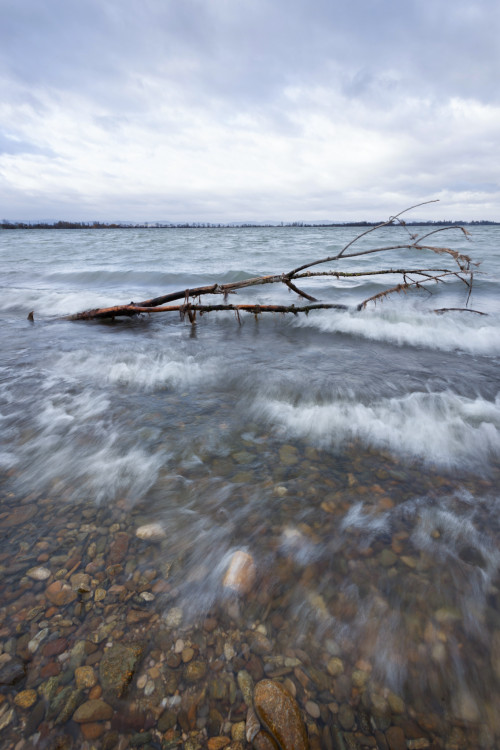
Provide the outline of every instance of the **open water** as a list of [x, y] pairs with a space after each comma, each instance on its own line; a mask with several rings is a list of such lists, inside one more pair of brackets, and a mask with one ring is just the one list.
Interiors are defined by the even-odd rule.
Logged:
[[[1, 581], [0, 665], [19, 658], [24, 664], [25, 680], [3, 688], [0, 723], [7, 748], [20, 727], [33, 743], [64, 731], [79, 747], [83, 741], [75, 722], [54, 724], [44, 713], [26, 729], [31, 710], [16, 708], [15, 694], [28, 687], [41, 695], [51, 650], [25, 645], [43, 630], [40, 643], [64, 637], [68, 649], [111, 618], [117, 638], [127, 639], [137, 626], [131, 605], [145, 633], [166, 626], [173, 648], [193, 643], [202, 662], [219, 656], [230, 679], [253, 631], [268, 639], [259, 657], [264, 674], [291, 681], [311, 738], [321, 747], [355, 747], [398, 726], [410, 747], [498, 747], [500, 740], [500, 495], [500, 227], [472, 227], [470, 241], [453, 231], [436, 240], [467, 253], [478, 263], [470, 306], [487, 316], [466, 312], [433, 313], [433, 309], [464, 306], [468, 290], [457, 280], [418, 292], [394, 296], [358, 312], [355, 304], [398, 281], [395, 277], [306, 280], [301, 286], [321, 300], [346, 304], [349, 310], [318, 310], [306, 316], [206, 314], [193, 326], [173, 312], [108, 323], [66, 321], [61, 316], [94, 307], [138, 301], [179, 289], [284, 271], [335, 253], [357, 233], [351, 228], [138, 229], [0, 231], [0, 373]], [[442, 268], [450, 263], [432, 253], [415, 259], [402, 251], [343, 260], [317, 269]], [[130, 704], [145, 706], [156, 717], [186, 690], [182, 676], [168, 688], [146, 676], [128, 692]], [[53, 579], [70, 577], [75, 559], [91, 581], [54, 615], [44, 591]], [[216, 699], [210, 688], [191, 726], [168, 728], [175, 741], [192, 733], [213, 734], [213, 702], [242, 703], [239, 693]], [[235, 551], [248, 553], [256, 569], [249, 591], [235, 597], [222, 582]], [[304, 303], [280, 284], [240, 291], [229, 302]], [[394, 244], [405, 236], [401, 228], [385, 228], [362, 241], [365, 248]], [[107, 554], [117, 534], [127, 535], [128, 550], [113, 572]], [[227, 648], [218, 648], [199, 629], [206, 617], [215, 618]], [[151, 544], [136, 539], [136, 528], [155, 522], [165, 537]], [[56, 679], [71, 681], [64, 652], [54, 670]], [[51, 573], [41, 582], [26, 573], [38, 564]], [[148, 663], [164, 663], [149, 642]], [[97, 602], [96, 585], [108, 593]], [[133, 731], [119, 725], [119, 738]], [[152, 747], [161, 740], [153, 728]]]

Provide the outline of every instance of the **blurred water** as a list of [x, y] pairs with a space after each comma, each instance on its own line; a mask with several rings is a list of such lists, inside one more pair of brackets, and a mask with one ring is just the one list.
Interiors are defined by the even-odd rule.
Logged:
[[[500, 259], [499, 227], [472, 227], [470, 243], [453, 231], [445, 241], [481, 264], [470, 306], [489, 315], [456, 312], [437, 316], [432, 309], [464, 306], [467, 291], [458, 280], [432, 289], [433, 296], [410, 293], [355, 311], [357, 303], [396, 281], [395, 277], [309, 280], [301, 284], [316, 297], [349, 305], [349, 311], [317, 311], [306, 316], [242, 316], [240, 325], [232, 313], [204, 315], [193, 327], [172, 313], [110, 323], [74, 323], [59, 316], [93, 307], [139, 300], [180, 289], [286, 271], [309, 260], [335, 254], [356, 232], [346, 228], [1, 231], [0, 236], [1, 291], [0, 460], [5, 495], [45, 494], [69, 509], [82, 501], [110, 508], [119, 503], [146, 520], [158, 520], [168, 529], [170, 558], [182, 561], [174, 573], [180, 603], [193, 619], [224, 598], [220, 580], [232, 550], [245, 549], [255, 558], [263, 591], [269, 590], [272, 604], [294, 622], [293, 637], [350, 642], [349, 659], [367, 658], [378, 681], [401, 692], [417, 707], [437, 705], [449, 715], [487, 723], [500, 698], [489, 649], [500, 628], [498, 580], [498, 485], [500, 461]], [[443, 266], [442, 255], [410, 260], [402, 251], [339, 261], [335, 270]], [[228, 301], [297, 302], [297, 297], [278, 285], [242, 291]], [[388, 228], [363, 240], [365, 248], [396, 244], [404, 237], [403, 230]], [[271, 572], [287, 560], [286, 595], [274, 595]], [[51, 533], [42, 523], [25, 534], [30, 544]], [[35, 324], [25, 320], [34, 309]]]

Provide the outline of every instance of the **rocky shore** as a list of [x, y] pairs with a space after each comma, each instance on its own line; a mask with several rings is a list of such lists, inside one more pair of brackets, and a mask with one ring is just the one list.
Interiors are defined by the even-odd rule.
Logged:
[[[397, 693], [382, 679], [374, 657], [378, 644], [369, 643], [369, 628], [363, 645], [353, 623], [363, 604], [341, 586], [346, 577], [372, 593], [371, 617], [387, 617], [386, 581], [397, 582], [403, 601], [405, 585], [411, 584], [414, 592], [429, 586], [433, 575], [430, 557], [415, 549], [402, 519], [386, 537], [361, 545], [359, 532], [344, 530], [345, 546], [337, 558], [319, 556], [302, 564], [290, 553], [306, 543], [314, 548], [347, 511], [340, 494], [329, 491], [316, 498], [321, 519], [315, 526], [303, 522], [280, 529], [280, 553], [276, 553], [277, 528], [262, 532], [262, 560], [274, 543], [275, 554], [270, 567], [242, 545], [227, 558], [213, 605], [194, 617], [181, 584], [186, 575], [203, 587], [202, 572], [184, 569], [185, 557], [178, 554], [168, 529], [140, 507], [131, 509], [119, 501], [112, 507], [56, 503], [48, 497], [4, 495], [0, 523], [4, 538], [0, 559], [2, 609], [0, 615], [0, 741], [5, 750], [92, 748], [106, 750], [130, 748], [208, 750], [254, 748], [258, 750], [354, 750], [359, 747], [386, 750], [456, 750], [495, 747], [498, 696], [492, 695], [488, 706], [478, 706], [474, 696], [463, 691], [453, 713], [432, 702]], [[424, 677], [442, 682], [437, 693], [448, 698], [455, 686], [447, 685], [445, 666], [451, 644], [464, 639], [460, 613], [440, 604], [429, 587], [424, 599], [431, 615], [421, 622], [411, 610], [404, 627], [422, 628], [407, 645], [411, 684]], [[281, 480], [270, 488], [278, 503], [289, 504], [288, 515], [293, 517], [285, 467], [297, 464], [297, 449], [287, 445], [280, 449]], [[500, 675], [500, 628], [496, 629], [493, 651], [485, 650], [481, 669]], [[394, 506], [389, 494], [371, 486], [377, 514]], [[463, 552], [465, 565], [486, 565], [472, 545]], [[439, 539], [439, 528], [427, 529], [431, 541]], [[396, 665], [399, 653], [387, 653]], [[327, 580], [329, 585], [312, 585]]]

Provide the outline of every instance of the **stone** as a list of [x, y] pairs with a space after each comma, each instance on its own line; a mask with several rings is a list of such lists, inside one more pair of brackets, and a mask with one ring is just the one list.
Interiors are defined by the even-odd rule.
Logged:
[[43, 581], [48, 579], [51, 574], [50, 570], [41, 566], [37, 566], [30, 569], [25, 574], [30, 578], [37, 581]]
[[23, 663], [19, 660], [15, 658], [12, 658], [0, 667], [0, 685], [13, 685], [23, 678], [25, 675], [25, 668]]
[[136, 644], [113, 644], [110, 648], [105, 651], [100, 663], [99, 675], [102, 688], [105, 696], [121, 697], [134, 674], [143, 652], [143, 648], [142, 644], [134, 643]]
[[270, 735], [266, 732], [261, 730], [254, 738], [253, 742], [253, 746], [254, 750], [279, 750], [279, 746]]
[[294, 446], [290, 445], [282, 445], [279, 450], [280, 463], [285, 466], [292, 466], [298, 462], [298, 451]]
[[43, 646], [42, 651], [43, 656], [50, 658], [61, 654], [67, 649], [68, 645], [68, 640], [61, 637], [48, 642]]
[[165, 623], [167, 627], [172, 628], [176, 628], [180, 626], [182, 622], [183, 616], [183, 610], [179, 607], [172, 607], [168, 612], [165, 617]]
[[101, 721], [105, 721], [111, 719], [113, 715], [113, 708], [106, 702], [100, 699], [86, 701], [79, 706], [73, 715], [73, 721], [79, 723], [83, 723]]
[[163, 712], [158, 720], [157, 726], [159, 731], [163, 733], [167, 731], [175, 726], [177, 722], [177, 714], [170, 709], [168, 709]]
[[73, 590], [79, 593], [88, 593], [91, 591], [90, 580], [90, 575], [86, 573], [74, 573], [70, 578], [70, 583]]
[[81, 724], [81, 732], [83, 736], [86, 740], [94, 740], [99, 738], [103, 735], [106, 730], [105, 724], [98, 722], [90, 722]]
[[341, 659], [337, 657], [333, 657], [328, 660], [327, 665], [327, 671], [331, 676], [336, 677], [344, 672], [344, 668], [343, 663]]
[[208, 750], [220, 750], [230, 744], [231, 741], [229, 737], [223, 736], [219, 736], [217, 737], [213, 737], [209, 738], [207, 742], [207, 746]]
[[295, 700], [279, 682], [266, 679], [257, 683], [254, 692], [254, 706], [257, 716], [280, 746], [285, 750], [307, 750], [309, 746], [305, 726], [299, 709]]
[[156, 542], [161, 541], [166, 538], [166, 533], [162, 525], [158, 523], [149, 523], [141, 526], [137, 528], [135, 533], [138, 538], [145, 541]]
[[393, 714], [403, 714], [405, 710], [405, 704], [401, 697], [392, 692], [389, 692], [387, 699], [390, 708]]
[[317, 703], [313, 702], [314, 701], [308, 700], [305, 705], [305, 709], [309, 715], [313, 718], [319, 718], [320, 716], [320, 709]]
[[247, 594], [252, 589], [256, 576], [256, 569], [254, 561], [250, 554], [241, 550], [237, 550], [232, 556], [222, 582], [224, 588], [229, 589], [241, 595]]
[[109, 565], [121, 563], [125, 558], [128, 550], [130, 538], [128, 533], [122, 532], [118, 532], [112, 543], [111, 543], [107, 559]]
[[245, 742], [246, 738], [246, 726], [245, 721], [235, 722], [237, 723], [232, 724], [231, 729], [231, 740], [236, 741]]
[[186, 681], [191, 683], [196, 682], [200, 680], [205, 676], [207, 671], [207, 667], [206, 663], [202, 661], [196, 660], [197, 661], [192, 661], [186, 665], [184, 672], [184, 677]]
[[253, 699], [254, 683], [253, 679], [249, 672], [245, 670], [240, 670], [237, 675], [237, 679], [238, 685], [242, 693], [245, 703], [248, 707], [252, 706]]
[[75, 669], [75, 681], [78, 688], [91, 688], [97, 683], [97, 679], [93, 669], [91, 666], [82, 666]]
[[390, 750], [407, 750], [407, 747], [405, 737], [403, 730], [399, 727], [395, 726], [390, 726], [385, 733], [385, 736]]
[[348, 730], [352, 729], [355, 723], [355, 718], [354, 713], [351, 707], [348, 704], [344, 703], [339, 707], [338, 718], [341, 725], [344, 730]]
[[14, 702], [16, 706], [23, 709], [27, 709], [32, 707], [36, 703], [37, 699], [37, 694], [36, 690], [31, 689], [27, 689], [20, 692], [14, 697]]
[[77, 598], [77, 594], [67, 582], [63, 580], [56, 580], [46, 588], [45, 594], [51, 603], [59, 607], [66, 605], [72, 602]]

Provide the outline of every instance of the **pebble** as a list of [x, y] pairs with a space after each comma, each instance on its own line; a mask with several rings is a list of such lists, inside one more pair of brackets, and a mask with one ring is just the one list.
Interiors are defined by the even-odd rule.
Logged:
[[113, 715], [113, 708], [106, 702], [100, 699], [86, 701], [78, 707], [72, 717], [75, 722], [80, 723], [103, 721], [111, 719]]
[[43, 581], [49, 578], [51, 574], [50, 570], [46, 568], [41, 566], [37, 566], [30, 569], [25, 574], [30, 578], [37, 581]]
[[137, 528], [135, 533], [138, 538], [142, 540], [154, 542], [158, 542], [166, 538], [166, 532], [161, 524], [157, 523], [149, 523], [141, 526]]
[[320, 716], [320, 709], [317, 703], [313, 702], [314, 701], [308, 700], [305, 705], [305, 709], [309, 715], [313, 718], [319, 718]]
[[45, 592], [46, 597], [48, 598], [50, 602], [59, 607], [66, 605], [72, 602], [77, 598], [77, 594], [67, 582], [63, 580], [57, 580], [48, 586]]
[[179, 607], [172, 607], [166, 615], [165, 620], [165, 624], [170, 628], [176, 628], [180, 626], [182, 622], [183, 616], [183, 610]]
[[327, 665], [327, 671], [331, 676], [335, 677], [343, 673], [344, 669], [343, 663], [341, 659], [337, 657], [333, 657], [328, 660]]
[[14, 697], [14, 702], [16, 706], [23, 709], [27, 709], [31, 707], [36, 703], [37, 699], [37, 692], [32, 689], [28, 689], [20, 692]]
[[92, 667], [88, 666], [82, 666], [76, 668], [75, 673], [75, 681], [78, 688], [92, 688], [97, 682], [97, 678], [95, 673]]
[[232, 556], [222, 582], [224, 588], [228, 589], [242, 595], [246, 594], [252, 589], [256, 576], [256, 567], [252, 556], [248, 553], [239, 549]]

